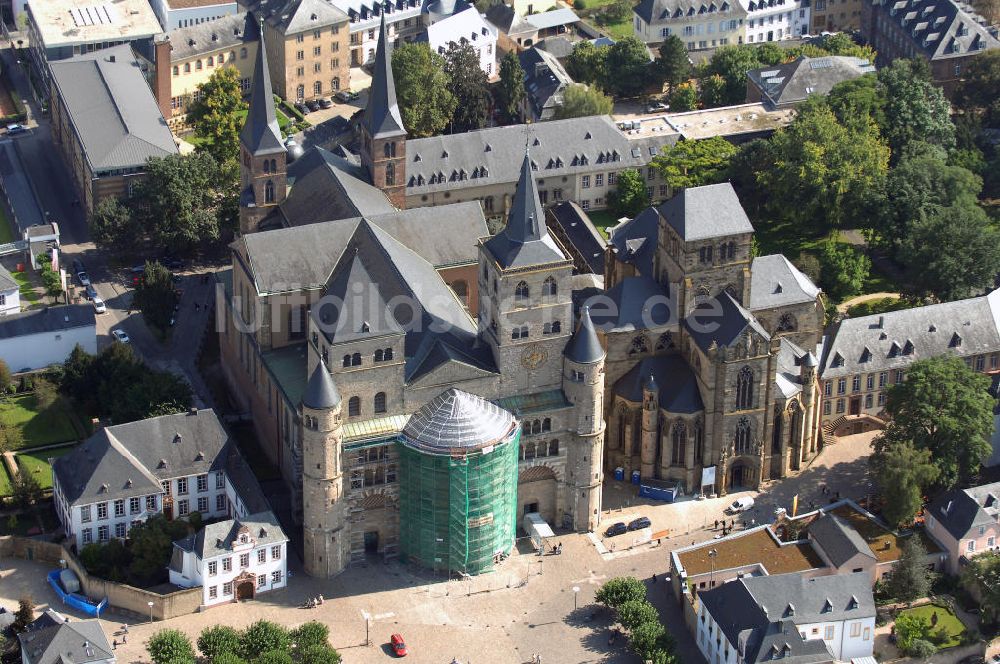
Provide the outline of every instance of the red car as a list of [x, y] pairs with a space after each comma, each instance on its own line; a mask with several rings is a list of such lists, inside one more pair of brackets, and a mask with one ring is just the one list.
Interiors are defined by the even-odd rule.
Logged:
[[407, 648], [402, 635], [397, 633], [390, 636], [390, 645], [394, 654], [398, 657], [403, 657], [407, 655]]

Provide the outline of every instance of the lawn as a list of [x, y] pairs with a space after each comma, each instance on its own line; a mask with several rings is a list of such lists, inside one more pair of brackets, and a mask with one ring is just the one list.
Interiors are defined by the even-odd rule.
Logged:
[[937, 613], [937, 624], [931, 627], [930, 633], [932, 642], [940, 649], [948, 648], [960, 645], [966, 630], [963, 624], [950, 609], [939, 605], [930, 604], [902, 611], [901, 614], [910, 614], [923, 618], [928, 624], [932, 624], [932, 616]]
[[[284, 133], [291, 121], [280, 109], [276, 108], [276, 115], [280, 130]], [[193, 132], [186, 134], [182, 139], [193, 146], [197, 147], [205, 143], [207, 139], [202, 139]], [[238, 113], [240, 126], [244, 125], [248, 110], [244, 109]]]
[[12, 495], [12, 487], [10, 477], [6, 469], [6, 465], [0, 462], [0, 497]]
[[75, 446], [67, 446], [17, 454], [16, 459], [20, 472], [26, 472], [34, 475], [42, 489], [48, 489], [52, 488], [51, 469], [48, 459], [62, 456], [73, 450]]
[[634, 36], [634, 31], [632, 25], [632, 12], [629, 12], [623, 20], [617, 22], [604, 24], [598, 18], [603, 12], [604, 8], [614, 3], [615, 0], [584, 0], [586, 9], [576, 12], [581, 16], [611, 36], [614, 40], [619, 40], [629, 36]]
[[0, 404], [0, 418], [7, 424], [19, 427], [23, 435], [23, 448], [28, 448], [77, 440], [77, 433], [65, 404], [59, 399], [46, 410], [39, 412], [34, 394], [25, 394], [9, 398]]
[[38, 304], [39, 300], [39, 295], [27, 272], [14, 272], [10, 274], [20, 286], [19, 291], [21, 301], [31, 306]]
[[590, 219], [597, 229], [606, 237], [608, 237], [608, 228], [617, 225], [619, 217], [609, 210], [596, 210], [587, 212]]

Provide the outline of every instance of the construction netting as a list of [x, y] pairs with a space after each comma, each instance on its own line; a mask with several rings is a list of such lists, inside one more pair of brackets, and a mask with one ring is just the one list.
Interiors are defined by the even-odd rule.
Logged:
[[516, 426], [508, 436], [494, 445], [459, 455], [436, 454], [399, 443], [400, 554], [403, 559], [437, 570], [469, 574], [478, 574], [491, 569], [497, 560], [510, 553], [514, 543], [516, 527], [518, 450], [520, 431]]

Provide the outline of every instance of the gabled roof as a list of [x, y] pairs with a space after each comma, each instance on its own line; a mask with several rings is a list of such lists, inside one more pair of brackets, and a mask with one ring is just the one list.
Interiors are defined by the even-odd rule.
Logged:
[[240, 141], [252, 155], [261, 155], [285, 152], [285, 147], [283, 143], [274, 105], [273, 95], [264, 37], [261, 32], [256, 56], [251, 89], [248, 113], [240, 133]]
[[805, 351], [785, 337], [781, 337], [778, 354], [776, 358], [777, 368], [775, 379], [776, 386], [785, 398], [789, 398], [803, 391], [800, 377], [801, 372], [800, 368], [802, 364], [816, 361], [814, 355]]
[[632, 11], [647, 23], [661, 22], [673, 19], [682, 19], [689, 16], [701, 15], [728, 16], [734, 15], [745, 16], [747, 10], [736, 0], [683, 0], [642, 0]]
[[555, 56], [543, 50], [536, 46], [522, 52], [518, 56], [525, 75], [525, 89], [532, 104], [535, 115], [546, 119], [552, 116], [557, 108], [562, 104], [562, 95], [566, 88], [574, 82], [565, 69]]
[[525, 21], [536, 30], [543, 30], [576, 23], [580, 20], [573, 10], [567, 7], [560, 8], [528, 15], [525, 17]]
[[442, 54], [452, 45], [467, 43], [476, 48], [484, 48], [485, 42], [495, 42], [497, 35], [497, 29], [492, 24], [488, 24], [483, 15], [474, 7], [463, 2], [464, 8], [456, 12], [454, 5], [450, 8], [453, 13], [448, 13], [449, 7], [442, 7], [440, 3], [435, 2], [430, 5], [435, 9], [441, 9], [440, 18], [426, 28], [427, 40], [432, 50]]
[[346, 252], [342, 257], [342, 262], [335, 270], [325, 294], [334, 300], [318, 307], [320, 328], [331, 344], [381, 336], [403, 334], [404, 330], [394, 316], [382, 294], [379, 282], [374, 280], [364, 264], [372, 255], [373, 251], [364, 251], [366, 243], [363, 236], [367, 230], [366, 224], [360, 224], [353, 240], [354, 248], [353, 256]]
[[815, 301], [820, 292], [819, 288], [793, 264], [781, 254], [754, 257], [751, 268], [751, 285], [749, 310], [754, 311], [776, 307]]
[[842, 519], [835, 514], [825, 514], [808, 525], [808, 533], [834, 566], [838, 568], [859, 554], [874, 561], [878, 560], [869, 545], [859, 533]]
[[571, 247], [579, 254], [589, 270], [595, 275], [603, 275], [605, 268], [605, 252], [608, 242], [596, 228], [585, 211], [574, 201], [565, 201], [549, 209], [552, 219], [561, 229]]
[[289, 35], [309, 30], [313, 30], [347, 22], [348, 18], [347, 14], [333, 4], [319, 0], [289, 0], [285, 2], [277, 0], [272, 4], [259, 2], [255, 6], [255, 11], [266, 15], [266, 22], [284, 34]]
[[[972, 531], [982, 526], [996, 523], [996, 515], [1000, 509], [1000, 482], [962, 490], [958, 489], [947, 492], [928, 504], [927, 513], [935, 519], [957, 540], [969, 537]], [[978, 532], [973, 534], [978, 537]]]
[[279, 206], [280, 212], [287, 225], [294, 226], [330, 221], [335, 214], [345, 218], [386, 214], [396, 211], [383, 191], [371, 185], [362, 169], [345, 159], [317, 146], [308, 150], [304, 155], [288, 166], [287, 173], [290, 190], [286, 198]]
[[876, 12], [881, 12], [887, 21], [893, 21], [901, 26], [906, 37], [915, 48], [934, 60], [965, 56], [976, 52], [1000, 47], [1000, 42], [987, 26], [986, 21], [971, 11], [971, 6], [950, 0], [901, 0], [873, 6]]
[[139, 63], [128, 43], [49, 63], [52, 78], [71, 124], [82, 145], [84, 157], [95, 174], [118, 169], [142, 169], [150, 158], [178, 154], [178, 149], [147, 82]]
[[171, 46], [170, 56], [171, 62], [181, 61], [204, 54], [254, 41], [258, 38], [259, 29], [253, 17], [249, 12], [244, 11], [239, 13], [221, 17], [210, 21], [172, 30], [167, 33]]
[[645, 209], [632, 219], [621, 223], [611, 229], [609, 242], [617, 252], [616, 256], [618, 260], [635, 266], [639, 273], [651, 277], [655, 276], [653, 266], [657, 247], [660, 217], [656, 208], [651, 206]]
[[[96, 325], [95, 313], [92, 305], [85, 304], [46, 307], [41, 309], [33, 309], [0, 317], [0, 339], [5, 339], [42, 333], [66, 330]], [[20, 367], [11, 367], [16, 370]]]
[[362, 122], [371, 137], [376, 138], [406, 134], [397, 101], [391, 62], [392, 46], [388, 39], [384, 12], [382, 17], [369, 94], [369, 101], [362, 118]]
[[485, 14], [487, 20], [501, 31], [510, 36], [537, 32], [537, 28], [532, 25], [523, 17], [518, 14], [511, 6], [501, 3], [495, 3], [488, 8]]
[[693, 414], [705, 410], [695, 375], [685, 360], [677, 355], [651, 357], [642, 360], [616, 382], [613, 389], [614, 393], [632, 402], [638, 403], [642, 401], [644, 385], [652, 378], [653, 385], [658, 391], [658, 401], [660, 408], [669, 413], [684, 414]]
[[18, 635], [24, 657], [24, 664], [84, 664], [106, 660], [115, 661], [113, 650], [104, 633], [99, 620], [74, 620], [70, 622], [61, 622], [36, 629], [30, 629]]
[[592, 364], [600, 361], [607, 355], [598, 338], [592, 322], [588, 305], [584, 306], [581, 313], [580, 322], [566, 347], [564, 354], [569, 360], [578, 364]]
[[851, 56], [828, 56], [817, 58], [801, 56], [792, 62], [751, 70], [746, 73], [750, 83], [760, 91], [762, 99], [773, 108], [798, 103], [815, 94], [825, 95], [838, 83], [860, 77], [865, 74], [875, 72], [875, 67], [868, 60]]
[[269, 511], [250, 515], [242, 519], [230, 519], [205, 526], [194, 536], [191, 550], [202, 560], [231, 553], [234, 543], [244, 531], [259, 547], [287, 542], [288, 538], [283, 531], [275, 515]]
[[713, 346], [731, 346], [741, 338], [748, 329], [769, 341], [770, 336], [753, 315], [745, 309], [727, 292], [723, 292], [709, 300], [700, 303], [690, 315], [685, 319], [684, 324], [695, 343], [705, 352]]
[[659, 206], [658, 212], [685, 242], [752, 233], [753, 228], [731, 184], [724, 183], [687, 188]]
[[305, 393], [302, 398], [302, 404], [309, 408], [320, 410], [336, 407], [341, 402], [341, 398], [330, 373], [322, 363], [318, 363], [308, 381]]
[[649, 276], [626, 277], [610, 290], [587, 300], [591, 307], [591, 313], [595, 326], [605, 333], [647, 329], [677, 324], [676, 314], [672, 306], [673, 302], [663, 286]]

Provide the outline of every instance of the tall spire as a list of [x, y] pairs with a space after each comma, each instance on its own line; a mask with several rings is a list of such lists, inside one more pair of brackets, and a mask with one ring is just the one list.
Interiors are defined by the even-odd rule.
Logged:
[[592, 364], [600, 361], [604, 358], [606, 353], [600, 343], [590, 315], [590, 306], [584, 306], [581, 314], [580, 323], [567, 345], [564, 353], [567, 359], [578, 364]]
[[380, 30], [373, 71], [368, 105], [363, 120], [364, 125], [372, 138], [390, 135], [406, 134], [397, 101], [391, 63], [391, 45], [388, 39], [384, 8], [382, 12]]
[[251, 154], [264, 154], [285, 151], [275, 110], [264, 37], [264, 24], [262, 19], [259, 26], [259, 41], [252, 82], [249, 108], [247, 117], [240, 133], [240, 140]]

